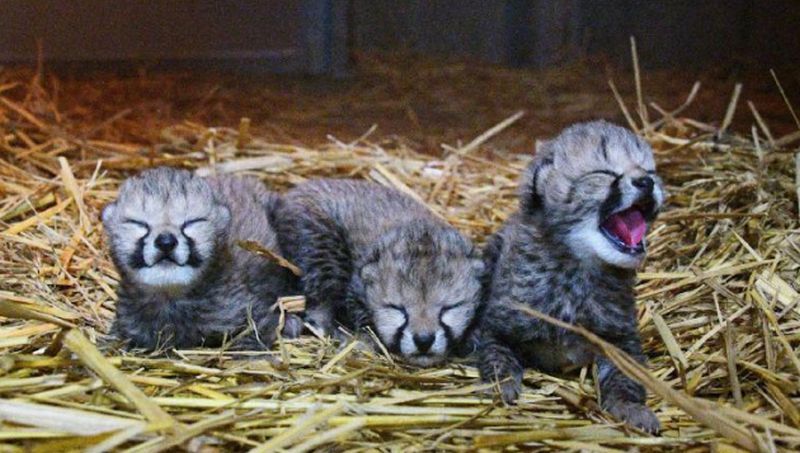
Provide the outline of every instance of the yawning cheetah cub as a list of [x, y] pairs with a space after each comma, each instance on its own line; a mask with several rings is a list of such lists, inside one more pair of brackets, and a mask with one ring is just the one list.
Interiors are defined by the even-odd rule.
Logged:
[[659, 422], [645, 404], [645, 389], [626, 377], [607, 358], [595, 354], [581, 337], [519, 312], [513, 305], [523, 304], [566, 322], [584, 326], [644, 363], [637, 326], [633, 287], [636, 268], [646, 255], [645, 235], [649, 224], [656, 216], [665, 198], [661, 181], [656, 174], [652, 150], [645, 142], [626, 129], [599, 121], [572, 126], [539, 149], [524, 178], [520, 193], [520, 209], [490, 240], [485, 254], [491, 277], [482, 325], [483, 336], [479, 359], [482, 379], [501, 382], [502, 397], [509, 402], [516, 400], [520, 388], [523, 367], [532, 367], [551, 372], [582, 366], [596, 358], [603, 409], [634, 426], [653, 432], [659, 430]]

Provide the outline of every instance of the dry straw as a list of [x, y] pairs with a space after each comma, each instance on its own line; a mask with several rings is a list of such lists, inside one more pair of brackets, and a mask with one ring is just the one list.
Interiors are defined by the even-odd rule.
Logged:
[[684, 104], [670, 112], [653, 104], [648, 116], [637, 67], [637, 119], [626, 109], [627, 120], [655, 146], [659, 168], [671, 195], [667, 208], [649, 235], [650, 256], [639, 277], [640, 326], [650, 364], [645, 370], [599, 339], [581, 331], [625, 371], [650, 389], [650, 403], [665, 429], [659, 438], [633, 431], [608, 418], [598, 409], [590, 368], [567, 378], [528, 371], [520, 404], [507, 408], [486, 398], [474, 368], [462, 362], [428, 370], [406, 367], [381, 353], [366, 352], [354, 342], [344, 348], [315, 337], [281, 341], [275, 351], [249, 353], [247, 359], [216, 350], [177, 351], [168, 358], [116, 351], [102, 342], [114, 310], [116, 275], [103, 244], [98, 214], [130, 170], [164, 164], [195, 168], [205, 173], [255, 174], [279, 191], [313, 176], [368, 178], [409, 193], [480, 243], [516, 208], [515, 182], [530, 157], [488, 150], [485, 144], [521, 116], [517, 114], [463, 146], [445, 147], [443, 158], [420, 153], [400, 139], [375, 139], [370, 132], [352, 142], [332, 141], [316, 148], [269, 142], [254, 135], [247, 119], [234, 129], [185, 123], [164, 130], [155, 152], [128, 143], [79, 140], [58, 127], [58, 110], [36, 80], [29, 85], [0, 81], [0, 371], [0, 441], [2, 450], [130, 449], [135, 451], [240, 449], [305, 451], [333, 446], [336, 450], [523, 448], [604, 450], [652, 449], [795, 450], [800, 447], [800, 357], [800, 284], [800, 235], [796, 145], [800, 135], [774, 138], [753, 104], [748, 105], [761, 132], [739, 135], [727, 128], [738, 106], [738, 86], [720, 128], [679, 116], [700, 89], [695, 85]]

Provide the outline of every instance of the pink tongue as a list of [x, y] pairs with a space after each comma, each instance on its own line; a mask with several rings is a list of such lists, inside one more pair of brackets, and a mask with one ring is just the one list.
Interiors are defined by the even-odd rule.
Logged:
[[605, 225], [606, 229], [625, 243], [628, 247], [634, 247], [641, 242], [646, 232], [646, 223], [642, 213], [637, 209], [633, 208], [613, 215], [606, 221]]

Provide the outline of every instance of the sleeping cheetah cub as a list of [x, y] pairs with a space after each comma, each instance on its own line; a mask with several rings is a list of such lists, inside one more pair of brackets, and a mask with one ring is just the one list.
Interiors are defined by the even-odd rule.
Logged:
[[307, 320], [329, 335], [336, 333], [336, 322], [356, 331], [370, 327], [389, 350], [413, 364], [428, 366], [441, 362], [453, 351], [460, 347], [470, 328], [480, 300], [482, 261], [472, 244], [452, 227], [435, 218], [425, 207], [400, 192], [365, 181], [343, 180], [316, 180], [299, 185], [284, 196], [277, 211], [277, 229], [285, 254], [303, 270], [302, 284], [307, 300]]
[[636, 269], [645, 257], [645, 235], [649, 224], [657, 215], [666, 195], [657, 174], [650, 146], [626, 129], [601, 121], [574, 125], [540, 147], [522, 182], [520, 209], [489, 241], [484, 255], [491, 274], [485, 315], [482, 320], [483, 337], [479, 355], [480, 372], [484, 381], [499, 381], [502, 399], [510, 403], [517, 399], [524, 367], [532, 367], [548, 372], [558, 372], [582, 366], [596, 359], [603, 409], [633, 426], [652, 432], [659, 431], [659, 422], [645, 404], [645, 390], [641, 385], [627, 378], [605, 357], [595, 354], [581, 337], [516, 311], [512, 305], [521, 303], [566, 322], [586, 327], [639, 360], [645, 362], [638, 333], [633, 287]]
[[[217, 346], [251, 326], [251, 332], [233, 346], [238, 349], [261, 349], [269, 347], [275, 339], [278, 317], [271, 308], [278, 296], [291, 293], [294, 278], [287, 270], [240, 249], [235, 243], [239, 240], [255, 240], [267, 248], [277, 249], [277, 238], [268, 219], [268, 211], [274, 206], [276, 197], [255, 179], [242, 179], [228, 176], [201, 178], [185, 170], [164, 167], [145, 171], [125, 181], [116, 200], [103, 209], [102, 218], [114, 262], [120, 274], [116, 319], [112, 331], [131, 346], [151, 350], [174, 347]], [[288, 330], [299, 330], [299, 319], [291, 318]]]

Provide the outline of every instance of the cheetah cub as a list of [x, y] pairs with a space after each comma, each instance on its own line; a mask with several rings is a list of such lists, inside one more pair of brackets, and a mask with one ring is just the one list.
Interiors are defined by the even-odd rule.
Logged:
[[513, 305], [523, 304], [568, 323], [582, 325], [641, 361], [645, 361], [637, 328], [634, 289], [635, 270], [646, 256], [645, 233], [661, 207], [665, 196], [661, 181], [655, 172], [654, 158], [650, 146], [626, 129], [601, 121], [574, 125], [541, 146], [525, 174], [520, 191], [520, 208], [488, 242], [484, 255], [491, 274], [487, 292], [486, 311], [481, 323], [483, 337], [479, 351], [479, 368], [483, 380], [499, 382], [502, 398], [507, 402], [515, 401], [521, 388], [523, 368], [531, 367], [548, 372], [560, 372], [579, 367], [596, 360], [602, 407], [614, 416], [651, 433], [659, 431], [659, 421], [645, 404], [645, 390], [640, 384], [626, 377], [604, 356], [595, 354], [582, 337], [516, 311]]
[[[184, 170], [163, 167], [146, 171], [125, 181], [116, 200], [103, 209], [102, 218], [113, 260], [120, 274], [116, 317], [112, 331], [130, 347], [152, 350], [175, 347], [219, 346], [225, 338], [230, 339], [250, 327], [252, 332], [233, 345], [237, 349], [263, 349], [272, 345], [280, 318], [271, 308], [279, 295], [290, 293], [295, 284], [290, 272], [241, 249], [235, 245], [238, 240], [255, 240], [267, 248], [278, 249], [277, 238], [268, 219], [268, 211], [274, 207], [277, 198], [258, 181], [226, 176], [203, 178]], [[299, 330], [299, 319], [292, 318], [286, 331]]]
[[388, 350], [399, 355], [412, 364], [427, 366], [442, 362], [452, 352], [460, 348], [471, 327], [480, 299], [483, 263], [472, 244], [452, 227], [437, 219], [422, 205], [402, 193], [370, 182], [349, 180], [316, 180], [302, 184], [285, 194], [277, 211], [277, 227], [285, 255], [303, 270], [302, 284], [307, 300], [306, 320], [328, 335], [336, 334], [336, 322], [356, 331], [371, 327]]

